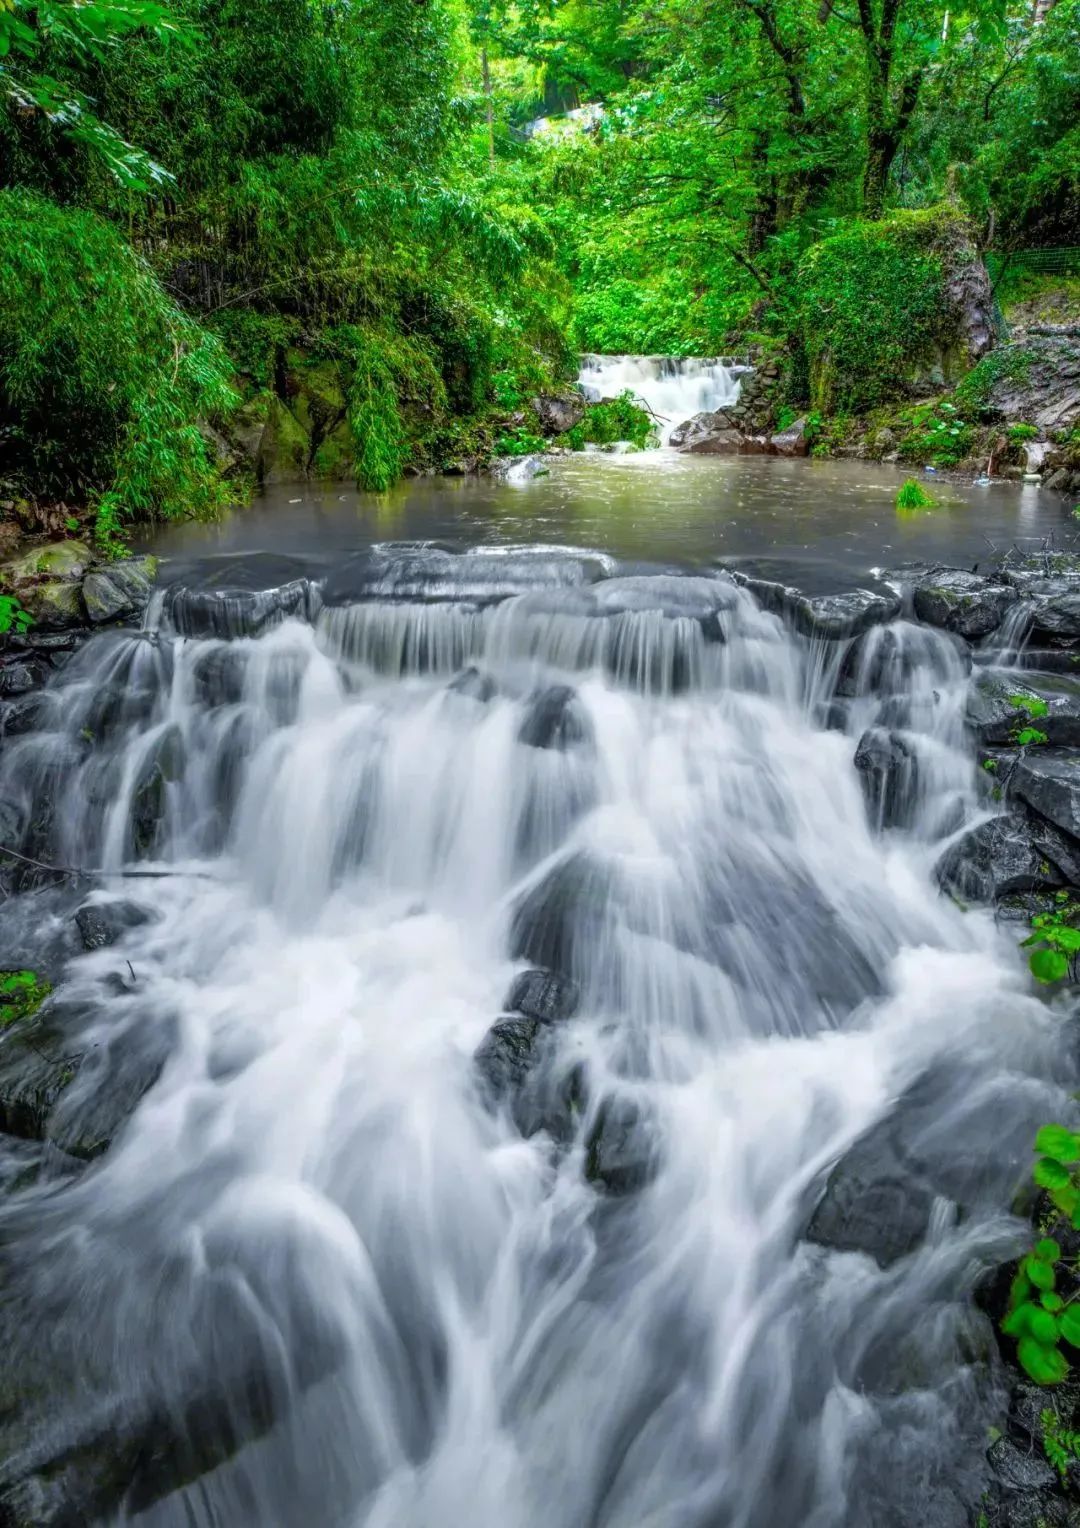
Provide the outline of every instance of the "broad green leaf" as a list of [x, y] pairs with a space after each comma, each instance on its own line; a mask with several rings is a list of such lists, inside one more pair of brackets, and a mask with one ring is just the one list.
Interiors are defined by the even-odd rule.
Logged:
[[1073, 1304], [1066, 1307], [1058, 1319], [1058, 1327], [1061, 1337], [1072, 1346], [1080, 1349], [1080, 1306]]
[[1042, 1293], [1040, 1302], [1045, 1309], [1056, 1314], [1064, 1307], [1064, 1301], [1060, 1295], [1051, 1291]]
[[1047, 1237], [1039, 1240], [1033, 1249], [1036, 1256], [1051, 1262], [1057, 1261], [1061, 1255], [1061, 1249], [1059, 1244], [1056, 1240]]
[[1052, 1385], [1061, 1383], [1068, 1377], [1069, 1365], [1058, 1347], [1041, 1344], [1034, 1337], [1024, 1336], [1018, 1343], [1017, 1353], [1021, 1365], [1030, 1378], [1038, 1385]]
[[1062, 1163], [1068, 1164], [1080, 1161], [1080, 1136], [1071, 1130], [1059, 1124], [1049, 1124], [1040, 1128], [1035, 1139], [1035, 1149], [1044, 1155]]
[[1044, 984], [1051, 984], [1061, 980], [1068, 974], [1068, 959], [1056, 950], [1047, 949], [1034, 951], [1029, 958], [1029, 967], [1036, 980]]
[[1027, 1318], [1027, 1327], [1030, 1334], [1034, 1339], [1045, 1346], [1053, 1346], [1058, 1338], [1058, 1323], [1053, 1314], [1047, 1310], [1036, 1306], [1031, 1306]]
[[1049, 1290], [1055, 1288], [1056, 1278], [1054, 1264], [1034, 1256], [1029, 1256], [1026, 1260], [1026, 1272], [1033, 1285], [1040, 1290]]
[[1070, 1174], [1067, 1168], [1053, 1159], [1044, 1157], [1037, 1161], [1033, 1170], [1033, 1177], [1036, 1184], [1041, 1187], [1050, 1190], [1067, 1188], [1071, 1182]]

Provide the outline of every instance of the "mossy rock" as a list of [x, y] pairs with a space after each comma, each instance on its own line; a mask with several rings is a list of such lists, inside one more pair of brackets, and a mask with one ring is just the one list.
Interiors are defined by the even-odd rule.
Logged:
[[336, 481], [342, 481], [354, 478], [356, 449], [352, 432], [347, 420], [342, 419], [330, 433], [316, 447], [312, 465], [312, 475], [318, 478]]
[[307, 474], [312, 453], [310, 436], [286, 405], [275, 397], [270, 400], [265, 428], [261, 440], [258, 463], [258, 473], [262, 482], [268, 484], [293, 481], [304, 478]]
[[347, 406], [340, 365], [330, 360], [311, 361], [304, 359], [299, 351], [291, 350], [287, 357], [287, 381], [289, 404], [296, 419], [315, 441], [331, 434], [345, 416]]

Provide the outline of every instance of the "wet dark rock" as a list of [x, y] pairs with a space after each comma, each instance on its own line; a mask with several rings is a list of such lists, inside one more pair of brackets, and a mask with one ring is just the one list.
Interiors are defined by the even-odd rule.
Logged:
[[984, 637], [999, 627], [1006, 613], [1019, 597], [1016, 589], [1005, 583], [961, 570], [945, 568], [934, 570], [915, 585], [913, 596], [915, 614], [928, 624], [954, 632], [968, 639]]
[[875, 727], [870, 729], [860, 738], [854, 758], [855, 768], [860, 774], [869, 813], [877, 826], [883, 828], [902, 826], [909, 821], [916, 796], [918, 771], [915, 751], [911, 744], [897, 732]]
[[501, 1098], [514, 1093], [522, 1087], [535, 1060], [535, 1051], [542, 1024], [538, 1019], [526, 1016], [511, 1016], [497, 1020], [473, 1055], [476, 1068], [485, 1086], [495, 1098]]
[[159, 847], [167, 810], [167, 786], [181, 777], [184, 766], [183, 739], [178, 727], [171, 725], [164, 730], [143, 761], [132, 793], [130, 817], [131, 845], [136, 858], [151, 857]]
[[579, 1000], [579, 991], [576, 983], [553, 972], [541, 969], [532, 969], [520, 973], [514, 980], [505, 1000], [505, 1007], [546, 1024], [571, 1017], [576, 1011]]
[[958, 671], [971, 670], [971, 651], [966, 641], [955, 635], [902, 622], [871, 628], [853, 640], [845, 652], [838, 671], [835, 692], [838, 696], [849, 698], [870, 695], [892, 696], [907, 693], [915, 673], [945, 682]]
[[944, 1067], [923, 1076], [901, 1096], [889, 1113], [850, 1146], [832, 1170], [805, 1233], [808, 1240], [834, 1250], [866, 1253], [885, 1268], [917, 1248], [924, 1241], [937, 1198], [951, 1201], [961, 1213], [981, 1203], [997, 1207], [1030, 1157], [1030, 1124], [1001, 1106], [1005, 1082], [973, 1090], [968, 1075], [961, 1077], [956, 1068]]
[[196, 658], [192, 668], [193, 689], [196, 697], [204, 705], [210, 708], [238, 703], [243, 696], [244, 684], [251, 653], [242, 646], [223, 644], [211, 647]]
[[492, 676], [471, 665], [455, 677], [447, 687], [450, 692], [462, 695], [482, 703], [490, 701], [497, 694], [497, 685]]
[[96, 568], [87, 573], [83, 581], [82, 592], [88, 616], [93, 624], [129, 618], [142, 613], [149, 602], [157, 570], [156, 558], [144, 556], [119, 561]]
[[586, 1175], [590, 1181], [600, 1184], [610, 1193], [619, 1195], [634, 1192], [645, 1186], [655, 1172], [656, 1162], [648, 1116], [633, 1100], [616, 1098], [604, 1104], [587, 1144]]
[[47, 706], [40, 692], [32, 692], [20, 695], [0, 707], [0, 737], [11, 737], [25, 735], [39, 729], [47, 712]]
[[1080, 591], [1074, 587], [1071, 592], [1038, 596], [1032, 604], [1030, 621], [1032, 637], [1037, 641], [1048, 637], [1053, 643], [1064, 639], [1072, 641], [1080, 637]]
[[1034, 812], [1075, 839], [1080, 839], [1080, 752], [1045, 748], [1027, 750], [1018, 760], [1008, 782], [1008, 791], [1032, 808]]
[[166, 592], [163, 610], [168, 621], [178, 634], [186, 636], [229, 638], [258, 635], [290, 618], [308, 619], [312, 597], [311, 587], [306, 580], [298, 579], [277, 587], [253, 591], [242, 589], [192, 589], [177, 585]]
[[675, 427], [669, 438], [671, 448], [694, 454], [740, 454], [746, 438], [730, 415], [722, 409], [711, 413], [700, 413]]
[[6, 699], [21, 696], [43, 685], [47, 680], [51, 671], [50, 666], [42, 659], [28, 656], [24, 658], [10, 660], [0, 665], [0, 698]]
[[794, 627], [803, 635], [829, 640], [853, 637], [875, 626], [890, 622], [900, 614], [901, 600], [892, 590], [882, 587], [876, 590], [864, 589], [840, 594], [798, 598], [794, 603], [792, 613]]
[[518, 741], [534, 748], [564, 750], [572, 746], [591, 742], [593, 735], [591, 722], [575, 691], [569, 686], [556, 685], [543, 690], [532, 698], [529, 710], [518, 731]]
[[[975, 675], [967, 697], [965, 719], [978, 741], [984, 745], [1007, 745], [1025, 727], [1030, 726], [1044, 733], [1052, 746], [1080, 747], [1080, 676], [1074, 681], [1027, 674], [1023, 677], [1009, 671], [987, 670]], [[1033, 702], [1033, 711], [1025, 707], [1024, 701]]]
[[[1026, 814], [1011, 812], [982, 823], [969, 831], [946, 851], [937, 864], [935, 873], [942, 890], [962, 901], [992, 903], [1003, 897], [1019, 893], [1049, 890], [1065, 885], [1068, 879], [1061, 869], [1033, 839], [1031, 823]], [[1051, 838], [1064, 839], [1051, 828], [1041, 835], [1044, 845]], [[1074, 861], [1080, 850], [1078, 844], [1070, 856]], [[1067, 852], [1067, 846], [1062, 840], [1062, 849]]]
[[987, 1458], [996, 1476], [1003, 1486], [1012, 1491], [1027, 1492], [1045, 1490], [1057, 1487], [1057, 1475], [1041, 1453], [1032, 1448], [1023, 1448], [1009, 1437], [1001, 1437], [993, 1443], [987, 1453]]
[[75, 920], [84, 948], [88, 951], [98, 950], [115, 944], [131, 929], [151, 921], [152, 913], [135, 903], [126, 900], [88, 903], [75, 913]]
[[510, 953], [514, 959], [525, 959], [536, 965], [573, 979], [579, 954], [595, 949], [614, 890], [611, 873], [591, 856], [579, 852], [560, 862], [520, 900], [515, 910], [511, 926]]

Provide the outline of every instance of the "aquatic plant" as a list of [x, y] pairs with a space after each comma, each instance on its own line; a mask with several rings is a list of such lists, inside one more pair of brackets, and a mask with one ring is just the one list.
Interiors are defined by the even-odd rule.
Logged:
[[933, 508], [937, 506], [937, 500], [925, 490], [919, 482], [911, 477], [904, 481], [896, 495], [895, 504], [898, 511], [914, 511]]

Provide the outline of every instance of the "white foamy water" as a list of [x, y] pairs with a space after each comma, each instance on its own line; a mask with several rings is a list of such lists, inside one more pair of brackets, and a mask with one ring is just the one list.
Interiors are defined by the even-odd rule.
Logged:
[[[990, 1345], [966, 1299], [977, 1268], [1015, 1244], [1000, 1211], [1046, 1096], [1018, 1074], [1046, 1063], [1052, 1026], [1024, 988], [1012, 936], [938, 898], [929, 875], [941, 836], [980, 811], [960, 725], [964, 669], [948, 639], [900, 623], [847, 657], [848, 731], [820, 726], [847, 644], [810, 648], [726, 578], [616, 578], [610, 565], [560, 549], [488, 558], [389, 548], [365, 598], [329, 605], [318, 588], [262, 597], [171, 594], [148, 632], [98, 637], [65, 670], [37, 731], [3, 745], [0, 794], [36, 814], [39, 857], [118, 868], [139, 852], [175, 878], [105, 883], [94, 900], [135, 897], [152, 916], [114, 946], [70, 961], [64, 997], [98, 1060], [70, 1089], [78, 1105], [131, 1048], [152, 1050], [161, 1072], [105, 1155], [74, 1181], [50, 1177], [0, 1204], [11, 1351], [30, 1350], [41, 1376], [51, 1431], [118, 1416], [120, 1434], [172, 1439], [164, 1455], [193, 1483], [177, 1493], [147, 1464], [116, 1513], [152, 1528], [839, 1528], [965, 1521], [946, 1509], [977, 1500], [992, 1380], [969, 1355]], [[965, 1223], [941, 1200], [924, 1250], [893, 1268], [799, 1242], [824, 1174], [843, 1148], [927, 1073], [940, 1079], [940, 1126], [978, 1165]], [[577, 1011], [538, 1032], [532, 1067], [509, 1094], [487, 1092], [473, 1056], [524, 967], [541, 964], [577, 984]], [[872, 689], [886, 693], [921, 765], [894, 806], [912, 825], [877, 831], [852, 764], [856, 735], [878, 715]]]
[[629, 390], [654, 416], [661, 444], [666, 445], [675, 427], [701, 412], [712, 412], [738, 402], [741, 376], [749, 369], [731, 361], [656, 356], [608, 355], [584, 355], [578, 380], [588, 399], [616, 398]]

